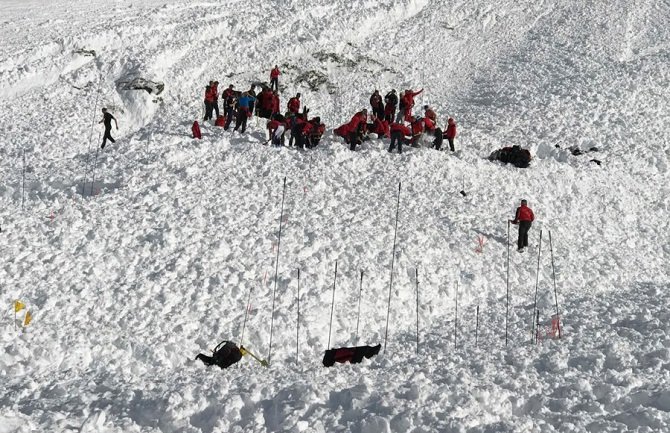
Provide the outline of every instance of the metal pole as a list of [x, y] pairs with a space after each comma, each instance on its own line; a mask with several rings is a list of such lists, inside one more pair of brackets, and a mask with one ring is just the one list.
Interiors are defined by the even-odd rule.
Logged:
[[388, 330], [390, 311], [391, 298], [393, 282], [393, 278], [394, 264], [395, 254], [397, 235], [397, 231], [399, 211], [399, 207], [401, 186], [401, 182], [399, 182], [398, 194], [397, 201], [396, 218], [395, 223], [394, 238], [392, 254], [391, 269], [391, 273], [389, 289], [389, 294], [387, 312], [386, 326], [384, 344], [384, 353], [386, 350], [388, 335]]
[[457, 279], [456, 283], [456, 287], [455, 308], [455, 314], [454, 335], [454, 348], [458, 347], [457, 346], [457, 337], [458, 317], [458, 302], [459, 282]]
[[[534, 339], [535, 323], [535, 316], [537, 309], [537, 299], [539, 279], [539, 270], [541, 254], [542, 236], [542, 230], [540, 230], [539, 246], [538, 251], [538, 257], [536, 274], [535, 295], [534, 305], [533, 312], [531, 320], [532, 324], [531, 337], [531, 343]], [[539, 316], [538, 319], [539, 321]]]
[[95, 179], [95, 176], [97, 168], [97, 163], [99, 148], [96, 148], [95, 160], [94, 165], [92, 180], [90, 191], [90, 196], [94, 195], [93, 194], [93, 191]]
[[245, 331], [247, 321], [250, 309], [250, 300], [253, 289], [253, 285], [249, 290], [247, 306], [245, 314], [245, 316], [243, 324], [243, 328], [240, 340], [240, 345], [243, 346], [243, 342]]
[[87, 179], [89, 171], [90, 150], [92, 137], [93, 135], [93, 130], [95, 123], [97, 108], [99, 97], [99, 92], [97, 92], [96, 97], [93, 113], [93, 115], [90, 132], [89, 133], [89, 140], [87, 153], [86, 166], [84, 182], [82, 189], [82, 196], [86, 195], [85, 194], [85, 186], [87, 182]]
[[21, 207], [22, 211], [24, 210], [25, 194], [25, 174], [26, 170], [25, 165], [25, 149], [23, 149], [22, 166], [22, 198]]
[[552, 271], [554, 289], [555, 301], [556, 318], [557, 322], [558, 334], [560, 340], [561, 337], [561, 331], [559, 311], [558, 304], [557, 295], [556, 280], [554, 263], [553, 248], [551, 233], [549, 229], [549, 237], [551, 257]]
[[510, 263], [510, 222], [508, 219], [507, 230], [507, 267], [506, 290], [506, 305], [505, 328], [505, 345], [507, 348], [508, 342], [508, 326], [509, 318], [508, 320], [509, 312], [509, 285]]
[[337, 261], [336, 259], [335, 266], [335, 275], [333, 285], [333, 290], [331, 307], [330, 322], [329, 331], [329, 335], [327, 349], [330, 349], [331, 336], [332, 330], [332, 325], [334, 309], [335, 295], [336, 286], [337, 272]]
[[479, 305], [477, 305], [476, 310], [476, 322], [475, 345], [477, 348], [478, 344], [478, 336], [479, 318]]
[[283, 225], [283, 212], [285, 196], [286, 186], [286, 177], [284, 177], [280, 216], [279, 222], [280, 222], [278, 238], [277, 252], [275, 262], [275, 272], [273, 294], [273, 298], [271, 320], [271, 325], [269, 347], [269, 351], [267, 359], [268, 363], [271, 362], [273, 333], [274, 315], [276, 299], [276, 294], [278, 271], [279, 256], [281, 240], [281, 236]]
[[297, 285], [297, 308], [298, 312], [297, 314], [296, 335], [296, 364], [300, 363], [299, 362], [299, 337], [300, 315], [300, 270], [298, 267], [297, 273], [298, 271], [297, 280], [298, 278]]
[[356, 343], [358, 344], [359, 340], [358, 336], [359, 332], [360, 314], [361, 304], [362, 292], [363, 280], [364, 272], [365, 271], [361, 270], [360, 275], [360, 286], [359, 290], [358, 311], [357, 315], [356, 332]]
[[416, 352], [418, 356], [419, 350], [419, 285], [418, 272], [418, 268], [419, 267], [415, 268], [416, 290]]

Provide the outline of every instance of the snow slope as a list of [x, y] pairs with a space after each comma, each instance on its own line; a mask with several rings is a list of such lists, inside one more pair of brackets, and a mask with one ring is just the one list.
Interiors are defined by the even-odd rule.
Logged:
[[[57, 431], [108, 432], [549, 432], [670, 431], [670, 373], [668, 196], [668, 61], [670, 5], [666, 2], [500, 1], [451, 2], [444, 0], [201, 2], [55, 1], [0, 2], [0, 200], [1, 302], [7, 308], [0, 338], [0, 432]], [[266, 148], [263, 123], [254, 120], [245, 135], [203, 124], [203, 141], [190, 140], [190, 124], [202, 115], [202, 88], [212, 78], [241, 89], [266, 78], [274, 63], [281, 66], [282, 105], [295, 92], [332, 130], [366, 105], [373, 89], [426, 88], [416, 104], [435, 106], [441, 126], [452, 115], [460, 123], [455, 155], [424, 148], [388, 155], [386, 141], [372, 140], [353, 153], [329, 132], [314, 152]], [[229, 370], [208, 369], [191, 359], [227, 338], [240, 342], [248, 295], [253, 292], [243, 344], [267, 359], [283, 179], [286, 183], [270, 368], [264, 369], [248, 357]], [[402, 183], [387, 349], [365, 364], [324, 369], [319, 362], [330, 338], [331, 346], [384, 343], [398, 184]], [[538, 218], [532, 229], [530, 252], [510, 255], [509, 345], [504, 345], [508, 223], [520, 198], [528, 199]], [[537, 276], [542, 327], [548, 326], [554, 307], [552, 253], [565, 338], [530, 345], [530, 329]], [[491, 151], [513, 143], [530, 148], [535, 158], [530, 169], [520, 170], [484, 160]], [[118, 142], [98, 153], [100, 107], [109, 107], [119, 120]], [[162, 95], [120, 90], [118, 83], [137, 77], [165, 82]], [[11, 305], [16, 298], [26, 303], [34, 318], [27, 328], [15, 330]], [[420, 345], [416, 354], [416, 268], [419, 273]], [[299, 349], [296, 345], [297, 270], [301, 269]], [[335, 262], [338, 266], [332, 334], [328, 333]], [[573, 157], [565, 148], [573, 145], [600, 151]], [[361, 270], [364, 274], [359, 333], [356, 324]], [[481, 312], [476, 346], [474, 311]], [[543, 247], [536, 276], [540, 230]], [[22, 159], [26, 161], [23, 208]], [[77, 51], [96, 50], [94, 58]]]

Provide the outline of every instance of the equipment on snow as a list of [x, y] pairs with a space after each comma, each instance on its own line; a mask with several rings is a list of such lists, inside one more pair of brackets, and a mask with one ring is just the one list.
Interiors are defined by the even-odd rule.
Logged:
[[260, 363], [261, 366], [268, 367], [269, 365], [268, 361], [265, 360], [260, 358], [256, 355], [251, 352], [243, 346], [240, 346], [240, 353], [244, 356], [248, 355], [252, 357], [255, 360]]
[[192, 137], [196, 139], [200, 139], [202, 138], [200, 129], [198, 121], [194, 121], [191, 129], [192, 131]]
[[518, 144], [510, 147], [505, 147], [501, 149], [493, 151], [488, 158], [491, 162], [497, 160], [505, 163], [509, 163], [519, 168], [527, 168], [529, 165], [532, 158], [530, 152], [526, 149], [521, 148]]
[[330, 367], [336, 363], [344, 363], [349, 362], [352, 364], [360, 363], [365, 358], [369, 359], [378, 354], [381, 348], [381, 344], [374, 346], [366, 346], [346, 347], [326, 350], [322, 362], [325, 367]]
[[243, 354], [240, 348], [238, 348], [236, 344], [230, 341], [224, 340], [215, 347], [212, 356], [208, 356], [201, 353], [196, 356], [195, 360], [201, 360], [206, 366], [216, 365], [222, 369], [227, 368], [236, 363], [241, 359]]
[[[539, 244], [538, 253], [537, 267], [536, 272], [535, 295], [533, 311], [533, 317], [537, 313], [538, 316], [537, 321], [539, 321], [539, 312], [537, 309], [537, 300], [539, 280], [539, 270], [541, 254], [542, 238], [542, 230], [540, 230]], [[535, 322], [532, 317], [531, 323], [532, 323], [531, 335], [537, 343], [537, 338], [536, 334], [537, 330], [535, 327]]]

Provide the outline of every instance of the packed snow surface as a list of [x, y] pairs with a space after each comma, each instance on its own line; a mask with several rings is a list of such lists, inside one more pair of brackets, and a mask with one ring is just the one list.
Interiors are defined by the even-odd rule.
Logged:
[[[0, 1], [0, 286], [4, 317], [0, 335], [0, 432], [518, 432], [670, 432], [669, 160], [670, 3], [666, 1], [490, 0], [400, 0], [126, 1]], [[371, 139], [354, 153], [330, 131], [314, 151], [265, 147], [265, 122], [253, 118], [245, 135], [202, 123], [203, 140], [190, 139], [190, 125], [202, 116], [204, 87], [211, 79], [244, 90], [253, 82], [267, 82], [273, 65], [280, 65], [281, 108], [294, 93], [332, 130], [366, 106], [373, 89], [424, 89], [414, 111], [429, 103], [437, 111], [441, 127], [453, 116], [460, 125], [455, 154], [424, 147], [388, 154], [388, 140]], [[271, 364], [266, 369], [249, 357], [225, 371], [192, 360], [226, 338], [240, 344], [246, 311], [244, 346]], [[516, 226], [510, 229], [508, 345], [505, 340], [508, 240], [508, 223], [522, 197], [536, 213], [527, 252], [516, 253]], [[382, 354], [360, 364], [323, 368], [320, 361], [330, 339], [332, 347], [382, 343]], [[486, 160], [492, 151], [515, 143], [531, 150], [534, 158], [528, 170]], [[541, 329], [549, 328], [558, 302], [563, 338], [530, 343], [536, 287]], [[119, 119], [118, 141], [99, 151], [103, 105]], [[122, 88], [135, 77], [166, 84], [161, 95]], [[23, 328], [24, 309], [14, 318], [14, 300], [24, 302], [34, 319]], [[576, 157], [566, 149], [571, 146], [598, 150]]]

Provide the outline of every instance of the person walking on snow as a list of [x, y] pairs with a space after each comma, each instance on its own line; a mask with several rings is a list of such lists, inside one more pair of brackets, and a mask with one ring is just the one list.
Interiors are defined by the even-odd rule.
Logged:
[[277, 65], [275, 65], [275, 67], [271, 70], [270, 75], [270, 89], [274, 91], [278, 91], [278, 78], [281, 73]]
[[398, 104], [398, 96], [395, 89], [393, 89], [388, 93], [386, 94], [384, 99], [385, 105], [384, 112], [385, 116], [385, 120], [390, 123], [394, 122], [395, 115], [395, 111]]
[[517, 208], [514, 220], [510, 220], [511, 224], [519, 225], [518, 234], [518, 251], [523, 253], [524, 248], [528, 246], [528, 233], [534, 220], [534, 213], [527, 205], [527, 201], [523, 199], [520, 206]]
[[107, 108], [102, 108], [103, 115], [103, 119], [99, 123], [104, 123], [105, 128], [102, 145], [101, 144], [101, 149], [105, 149], [106, 141], [109, 139], [112, 143], [116, 143], [114, 139], [111, 135], [111, 121], [114, 120], [115, 125], [118, 132], [118, 122], [112, 114], [108, 112]]

